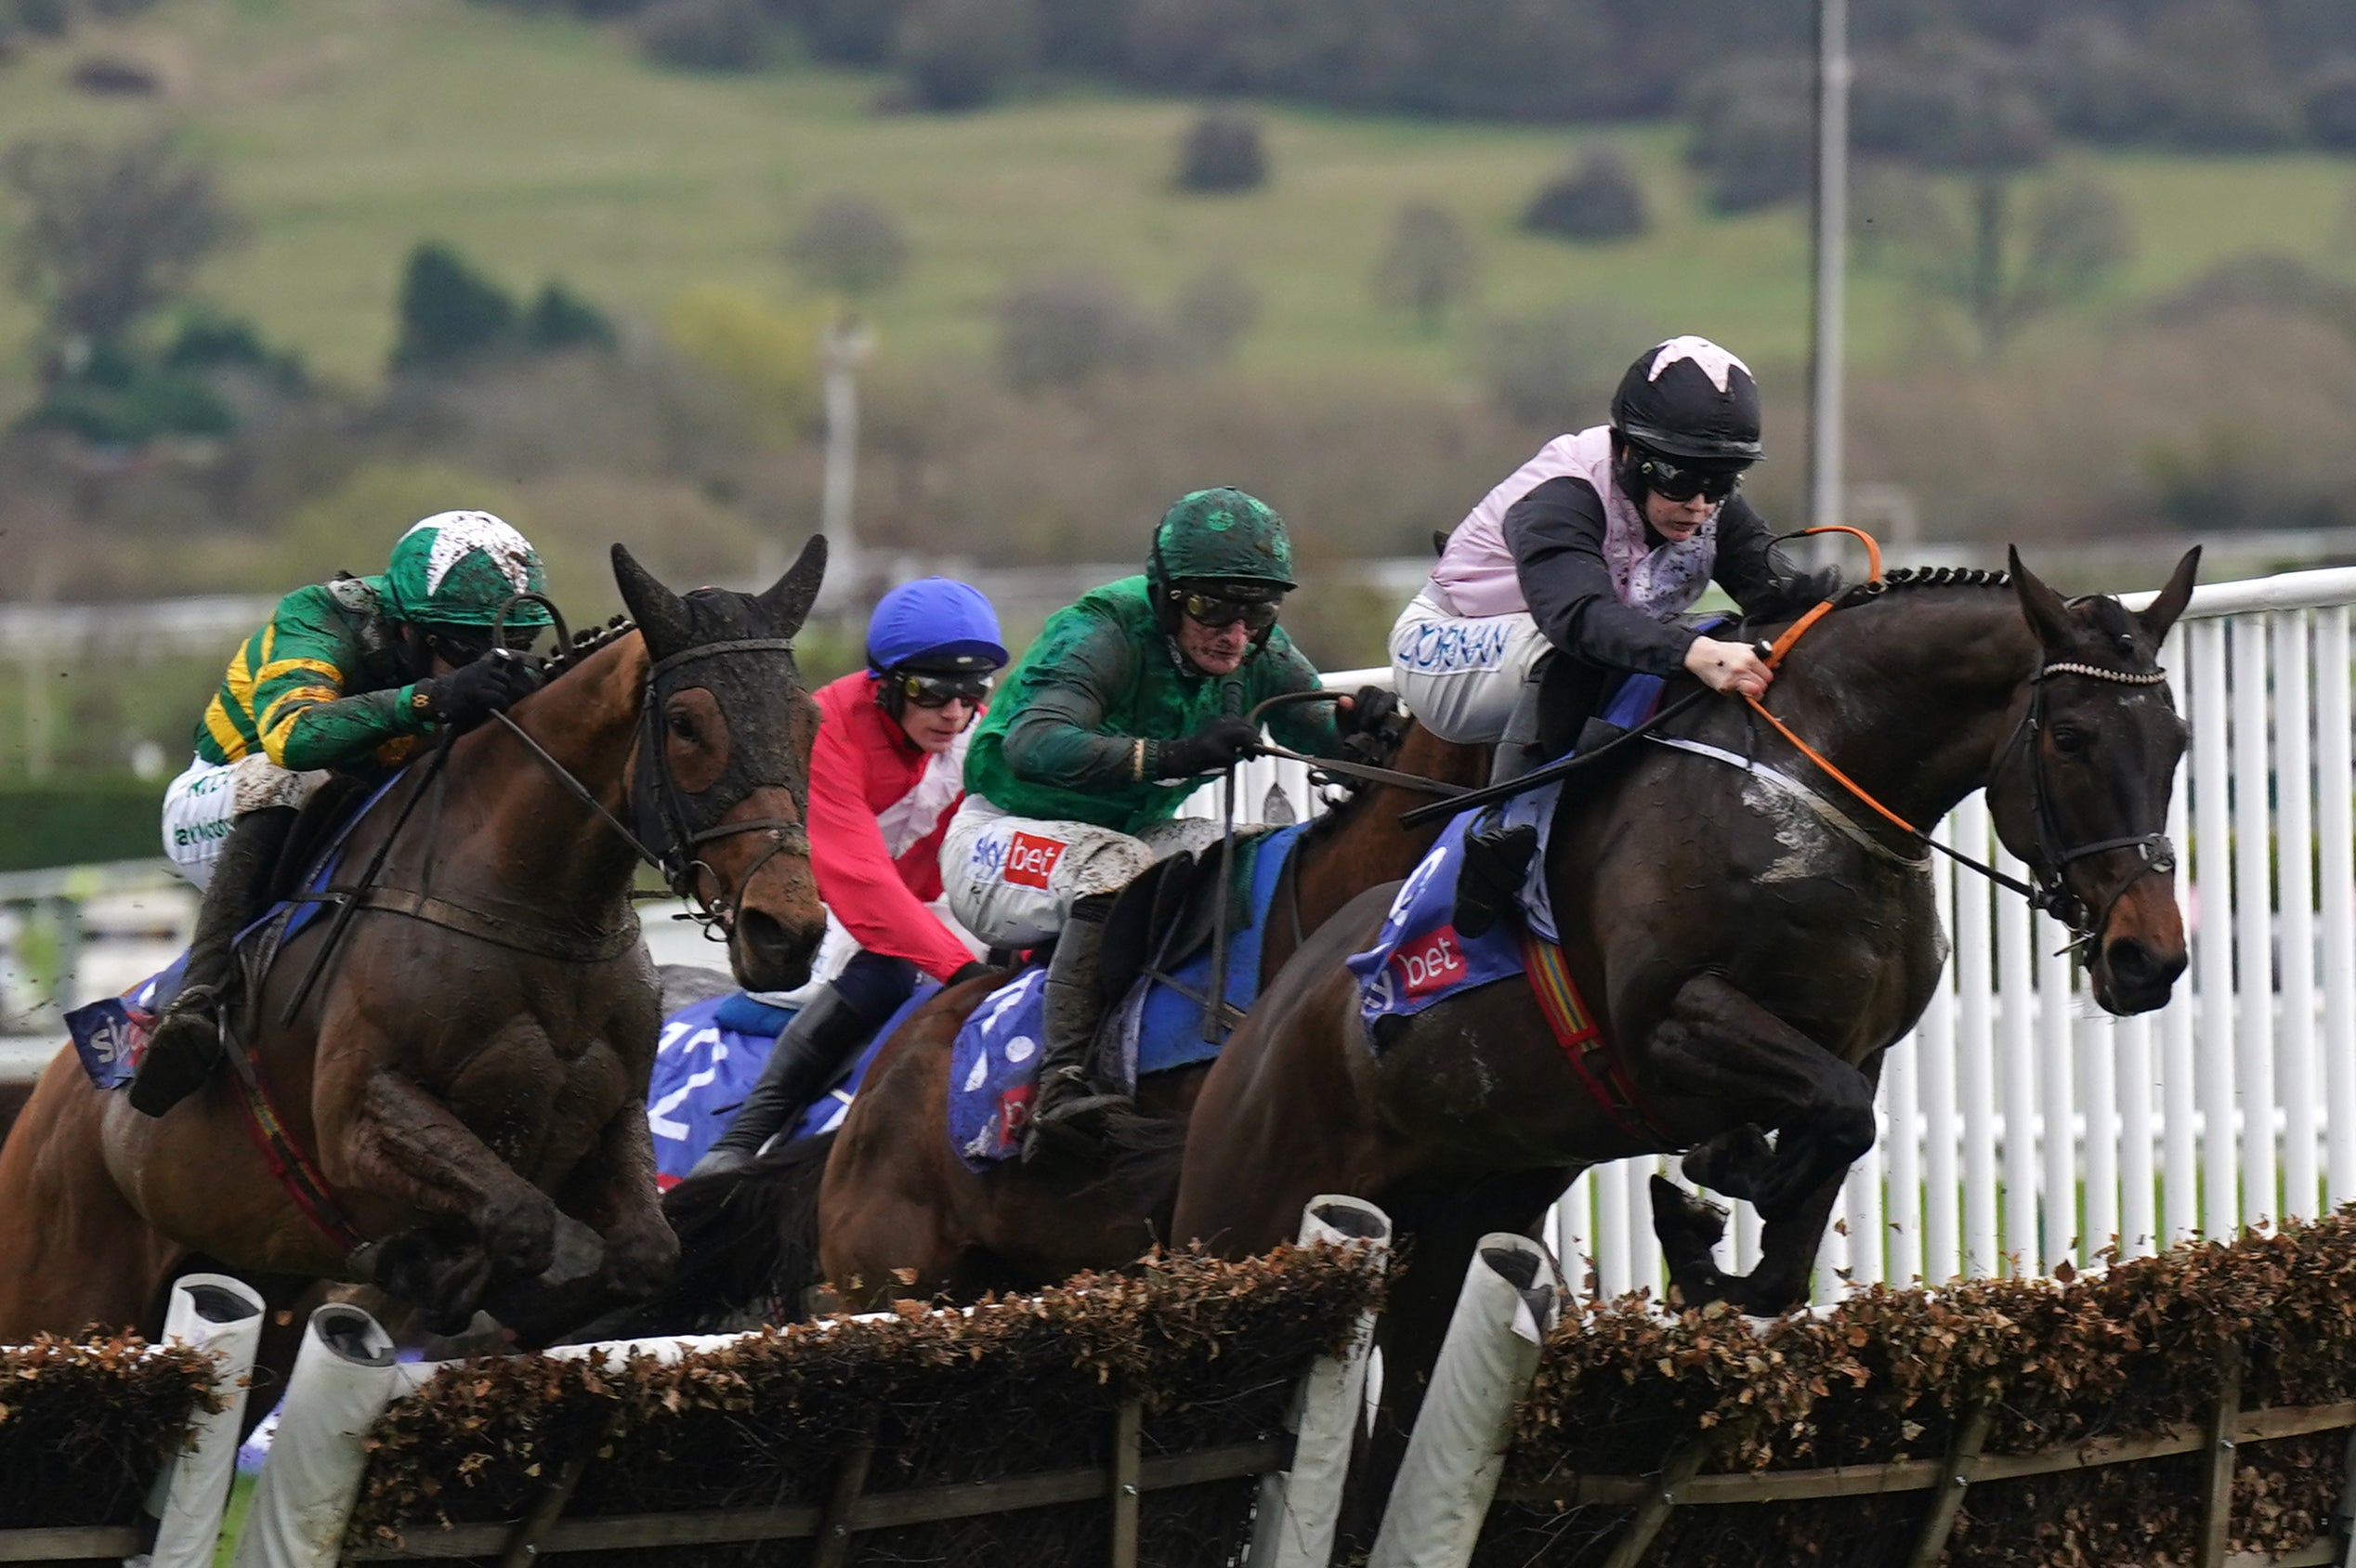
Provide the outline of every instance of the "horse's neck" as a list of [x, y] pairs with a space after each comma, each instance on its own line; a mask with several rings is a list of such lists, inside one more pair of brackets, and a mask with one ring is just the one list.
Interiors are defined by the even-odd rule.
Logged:
[[1830, 617], [1800, 642], [1782, 678], [1792, 685], [1787, 703], [1774, 704], [1792, 728], [1884, 804], [1926, 830], [1987, 778], [2015, 691], [2037, 661], [2038, 647], [2009, 591], [1974, 587], [1926, 593], [1897, 591], [1861, 608]]
[[[433, 846], [434, 881], [584, 913], [625, 896], [635, 863], [635, 853], [604, 818], [582, 802], [544, 761], [494, 721], [464, 738], [452, 752], [449, 785], [452, 797], [471, 802], [454, 842]], [[617, 818], [623, 818], [627, 773], [640, 718], [648, 661], [642, 636], [634, 631], [591, 655], [519, 705], [511, 714], [517, 726]]]

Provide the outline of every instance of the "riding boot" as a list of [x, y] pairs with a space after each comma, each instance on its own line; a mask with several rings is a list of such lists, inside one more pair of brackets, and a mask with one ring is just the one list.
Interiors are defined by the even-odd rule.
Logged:
[[732, 1170], [749, 1165], [773, 1135], [794, 1121], [834, 1078], [848, 1056], [870, 1036], [873, 1023], [831, 984], [821, 987], [789, 1023], [779, 1037], [759, 1079], [741, 1104], [730, 1124], [689, 1172], [690, 1179]]
[[128, 1093], [133, 1107], [147, 1116], [160, 1117], [207, 1081], [223, 1047], [223, 995], [232, 975], [236, 935], [266, 910], [279, 858], [300, 812], [293, 806], [258, 809], [237, 818], [216, 860], [202, 900], [179, 991], [167, 1005], [151, 1035]]
[[1460, 936], [1477, 938], [1517, 910], [1519, 895], [1538, 843], [1538, 830], [1531, 823], [1508, 824], [1502, 810], [1495, 805], [1483, 812], [1466, 831], [1452, 923]]
[[1027, 1162], [1037, 1159], [1043, 1146], [1071, 1155], [1090, 1152], [1097, 1145], [1107, 1113], [1129, 1104], [1126, 1094], [1106, 1091], [1093, 1072], [1097, 1033], [1102, 1021], [1101, 957], [1105, 927], [1114, 901], [1112, 895], [1091, 895], [1075, 901], [1052, 957], [1044, 984], [1042, 1061], [1021, 1156]]

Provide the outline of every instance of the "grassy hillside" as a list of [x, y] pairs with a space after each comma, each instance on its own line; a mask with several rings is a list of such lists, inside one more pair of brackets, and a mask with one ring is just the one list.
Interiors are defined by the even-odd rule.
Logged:
[[[987, 353], [992, 303], [1012, 275], [1070, 262], [1104, 268], [1156, 305], [1206, 262], [1233, 261], [1263, 294], [1264, 314], [1244, 354], [1245, 370], [1285, 378], [1431, 381], [1461, 370], [1465, 333], [1426, 337], [1370, 304], [1367, 279], [1396, 207], [1417, 197], [1444, 201], [1475, 229], [1486, 256], [1485, 310], [1527, 312], [1577, 298], [1622, 300], [1653, 320], [1722, 336], [1759, 362], [1795, 366], [1804, 351], [1806, 274], [1801, 220], [1790, 211], [1717, 220], [1699, 211], [1669, 128], [1623, 133], [1653, 193], [1656, 227], [1644, 240], [1588, 251], [1520, 237], [1512, 220], [1538, 183], [1567, 158], [1577, 135], [1268, 110], [1275, 180], [1245, 198], [1180, 198], [1166, 188], [1174, 137], [1192, 106], [1065, 92], [962, 119], [873, 114], [877, 79], [802, 69], [728, 80], [648, 68], [621, 37], [555, 17], [529, 18], [443, 0], [167, 0], [135, 22], [30, 51], [0, 69], [0, 145], [34, 132], [111, 134], [164, 116], [218, 154], [254, 236], [209, 271], [206, 291], [347, 383], [373, 380], [388, 347], [393, 281], [410, 246], [424, 237], [448, 239], [517, 289], [553, 273], [622, 311], [651, 316], [687, 285], [719, 281], [790, 294], [777, 248], [799, 203], [837, 188], [867, 193], [902, 216], [916, 248], [910, 275], [876, 311], [892, 354]], [[2343, 216], [2350, 166], [2316, 156], [2240, 161], [2132, 155], [2101, 160], [2132, 206], [2142, 248], [2121, 297], [2165, 290], [2222, 256], [2260, 246], [2325, 259]], [[88, 99], [65, 85], [72, 63], [100, 46], [151, 60], [170, 83], [162, 103]], [[1858, 359], [1870, 364], [1909, 342], [1906, 304], [1890, 281], [1866, 275], [1855, 283], [1852, 327]], [[13, 299], [0, 304], [0, 359], [20, 374], [28, 316]], [[2042, 329], [2049, 346], [2068, 342], [2067, 323]]]

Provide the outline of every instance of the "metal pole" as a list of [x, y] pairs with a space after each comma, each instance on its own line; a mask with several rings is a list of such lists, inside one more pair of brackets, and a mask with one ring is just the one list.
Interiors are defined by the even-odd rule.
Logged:
[[1845, 522], [1842, 489], [1843, 333], [1847, 216], [1849, 97], [1852, 71], [1847, 44], [1848, 0], [1817, 0], [1817, 27], [1813, 326], [1810, 379], [1809, 516], [1812, 526], [1824, 527]]
[[872, 334], [856, 318], [845, 314], [825, 327], [821, 342], [826, 422], [826, 442], [820, 529], [827, 538], [832, 568], [828, 580], [857, 595], [862, 575], [854, 527], [853, 504], [857, 438], [857, 372], [872, 349]]

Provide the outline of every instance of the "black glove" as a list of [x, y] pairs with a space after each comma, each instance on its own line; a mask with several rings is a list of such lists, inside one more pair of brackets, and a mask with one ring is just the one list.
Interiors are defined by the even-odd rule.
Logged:
[[962, 965], [944, 982], [944, 988], [953, 987], [970, 980], [999, 973], [994, 967], [979, 960], [973, 960]]
[[437, 724], [462, 731], [471, 728], [535, 690], [536, 681], [530, 666], [508, 650], [496, 649], [443, 675], [417, 682], [416, 694]]
[[1157, 775], [1163, 778], [1183, 778], [1217, 771], [1249, 754], [1259, 744], [1260, 733], [1256, 725], [1239, 716], [1230, 715], [1214, 719], [1185, 738], [1159, 743], [1157, 754]]
[[1400, 709], [1399, 700], [1394, 692], [1380, 686], [1369, 685], [1362, 686], [1352, 696], [1348, 713], [1342, 726], [1345, 733], [1380, 736]]

